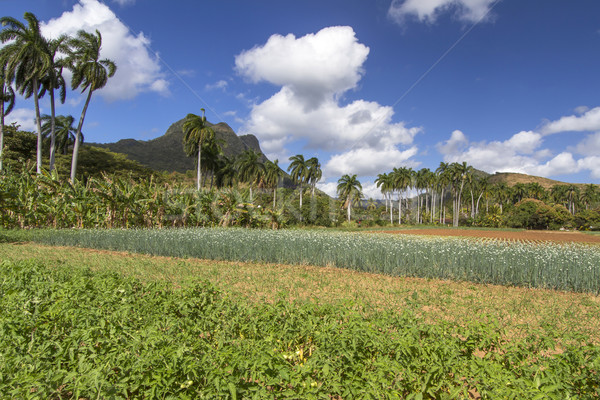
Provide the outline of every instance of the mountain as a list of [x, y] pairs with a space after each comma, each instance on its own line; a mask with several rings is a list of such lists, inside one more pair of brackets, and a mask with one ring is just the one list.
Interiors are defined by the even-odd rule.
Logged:
[[[195, 158], [186, 156], [183, 150], [183, 125], [186, 119], [181, 119], [171, 125], [163, 136], [147, 141], [131, 139], [122, 139], [117, 142], [103, 144], [91, 143], [87, 145], [108, 149], [112, 152], [125, 154], [128, 158], [154, 170], [171, 172], [175, 171], [183, 173], [195, 169]], [[216, 138], [224, 141], [223, 148], [224, 154], [229, 157], [236, 156], [249, 148], [262, 155], [262, 162], [267, 159], [262, 152], [257, 138], [253, 135], [247, 135], [237, 136], [231, 127], [224, 122], [216, 124], [207, 123], [214, 130]]]

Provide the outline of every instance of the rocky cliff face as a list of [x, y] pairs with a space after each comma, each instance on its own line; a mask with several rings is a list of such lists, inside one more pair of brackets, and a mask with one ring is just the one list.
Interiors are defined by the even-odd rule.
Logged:
[[[99, 144], [89, 144], [99, 147], [107, 148], [111, 151], [125, 154], [129, 158], [155, 170], [184, 172], [195, 169], [195, 158], [185, 156], [183, 149], [183, 126], [185, 119], [181, 119], [171, 125], [163, 136], [147, 141], [143, 141], [131, 139], [122, 139], [115, 143]], [[224, 140], [223, 151], [226, 156], [233, 157], [248, 149], [262, 154], [258, 139], [253, 135], [238, 136], [228, 124], [222, 122], [217, 124], [209, 124], [215, 132], [216, 139]], [[263, 155], [263, 161], [268, 159]]]

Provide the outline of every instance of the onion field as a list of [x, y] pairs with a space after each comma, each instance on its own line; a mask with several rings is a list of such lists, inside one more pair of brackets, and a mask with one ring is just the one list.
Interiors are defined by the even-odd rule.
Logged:
[[34, 240], [45, 244], [76, 246], [168, 256], [223, 260], [341, 267], [353, 270], [399, 276], [460, 280], [482, 283], [594, 293], [600, 293], [600, 246], [576, 244], [509, 242], [483, 239], [354, 233], [344, 232], [296, 230], [277, 231], [240, 229], [194, 228], [190, 229], [80, 230], [44, 230], [33, 233]]

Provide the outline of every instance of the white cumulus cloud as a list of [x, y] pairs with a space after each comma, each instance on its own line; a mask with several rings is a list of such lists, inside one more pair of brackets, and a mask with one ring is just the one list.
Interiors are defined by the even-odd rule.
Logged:
[[406, 150], [402, 151], [392, 147], [381, 150], [370, 148], [362, 148], [353, 150], [332, 156], [323, 168], [323, 173], [324, 177], [335, 177], [347, 174], [352, 175], [360, 171], [361, 175], [372, 176], [376, 175], [384, 171], [388, 171], [400, 165], [414, 167], [418, 166], [418, 163], [410, 159], [418, 153], [418, 148], [414, 146]]
[[589, 135], [576, 145], [575, 150], [578, 154], [589, 156], [600, 155], [600, 132]]
[[448, 12], [454, 12], [459, 19], [472, 22], [476, 22], [486, 18], [490, 11], [490, 9], [495, 0], [393, 0], [389, 9], [388, 13], [391, 18], [399, 23], [403, 22], [406, 17], [413, 16], [422, 22], [434, 22], [440, 14]]
[[[600, 107], [597, 107], [584, 112], [580, 115], [565, 116], [555, 121], [548, 122], [542, 127], [541, 131], [545, 134], [553, 134], [562, 132], [577, 131], [600, 131]], [[584, 109], [579, 108], [579, 112]]]
[[316, 33], [297, 38], [292, 33], [285, 36], [272, 35], [265, 44], [243, 52], [235, 58], [236, 69], [242, 75], [254, 82], [266, 81], [276, 85], [290, 88], [294, 95], [309, 108], [316, 107], [330, 96], [344, 92], [356, 86], [363, 73], [362, 66], [369, 52], [369, 48], [359, 43], [352, 28], [347, 26], [327, 27]]
[[542, 148], [544, 136], [537, 132], [527, 131], [520, 132], [505, 141], [477, 142], [470, 142], [466, 136], [460, 131], [454, 131], [448, 140], [437, 145], [438, 150], [443, 156], [445, 162], [461, 162], [465, 161], [476, 168], [490, 173], [501, 172], [514, 172], [547, 177], [577, 173], [583, 170], [589, 170], [594, 177], [600, 176], [600, 167], [594, 163], [600, 157], [592, 156], [578, 159], [568, 150], [555, 155], [548, 149]]
[[[355, 89], [364, 73], [363, 66], [370, 49], [359, 43], [352, 28], [337, 26], [325, 28], [316, 33], [297, 38], [293, 35], [273, 35], [265, 44], [243, 52], [236, 57], [236, 68], [239, 74], [253, 82], [265, 81], [281, 87], [279, 91], [265, 101], [253, 105], [248, 120], [240, 130], [244, 133], [252, 133], [260, 139], [262, 147], [269, 157], [282, 159], [289, 153], [288, 146], [298, 141], [307, 149], [336, 152], [336, 156], [327, 162], [325, 170], [333, 173], [343, 170], [342, 164], [356, 157], [357, 153], [368, 154], [372, 160], [375, 154], [390, 155], [398, 156], [403, 153], [398, 147], [411, 145], [420, 128], [408, 128], [403, 122], [392, 123], [393, 109], [368, 100], [356, 100], [347, 104], [341, 104], [340, 97], [348, 90]], [[362, 163], [352, 172], [362, 175], [374, 170], [370, 164]], [[337, 162], [341, 163], [339, 167], [332, 167]]]
[[[153, 91], [166, 96], [169, 92], [168, 84], [161, 69], [158, 58], [149, 51], [150, 40], [141, 32], [135, 37], [107, 5], [97, 0], [80, 0], [78, 4], [75, 4], [72, 11], [65, 12], [59, 17], [41, 25], [43, 34], [49, 37], [57, 37], [62, 34], [74, 36], [82, 29], [91, 32], [99, 31], [102, 35], [102, 43], [101, 58], [107, 58], [113, 60], [117, 66], [117, 71], [114, 77], [110, 78], [106, 86], [98, 92], [108, 101], [133, 98], [141, 92]], [[129, 2], [122, 0], [118, 2], [124, 4]]]

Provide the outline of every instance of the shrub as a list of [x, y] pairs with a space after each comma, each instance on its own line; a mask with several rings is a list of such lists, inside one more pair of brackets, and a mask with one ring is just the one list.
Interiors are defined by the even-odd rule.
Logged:
[[562, 227], [571, 226], [572, 218], [567, 209], [561, 205], [548, 205], [541, 201], [534, 199], [524, 199], [516, 204], [514, 208], [509, 215], [507, 219], [507, 225], [515, 228], [538, 229], [557, 229]]

